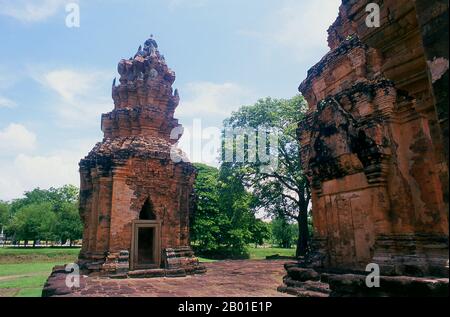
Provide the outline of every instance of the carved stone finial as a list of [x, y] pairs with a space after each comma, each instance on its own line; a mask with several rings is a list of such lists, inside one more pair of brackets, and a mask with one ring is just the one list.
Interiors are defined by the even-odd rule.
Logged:
[[[153, 101], [153, 99], [162, 97], [163, 94], [169, 100], [172, 96], [173, 90], [170, 89], [176, 78], [175, 73], [167, 67], [164, 57], [158, 51], [156, 42], [151, 38], [146, 41], [144, 45], [139, 46], [138, 51], [134, 57], [128, 60], [124, 59], [119, 62], [118, 67], [118, 71], [120, 75], [118, 79], [120, 82], [119, 88], [113, 86], [113, 90], [117, 90], [120, 94], [116, 99], [121, 102], [115, 102], [122, 108], [140, 106], [144, 106]], [[162, 93], [158, 87], [167, 87]]]
[[158, 47], [158, 46], [156, 42], [153, 38], [153, 35], [150, 35], [150, 38], [145, 41], [144, 46], [147, 50], [151, 50], [159, 48]]

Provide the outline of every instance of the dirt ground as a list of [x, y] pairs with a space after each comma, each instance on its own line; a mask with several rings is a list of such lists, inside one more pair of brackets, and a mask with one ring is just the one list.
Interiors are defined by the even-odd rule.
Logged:
[[288, 295], [277, 292], [277, 287], [282, 284], [282, 278], [285, 273], [283, 265], [285, 261], [276, 260], [272, 261], [263, 260], [259, 261], [224, 261], [206, 264], [208, 270], [206, 274], [177, 278], [130, 279], [85, 278], [81, 289], [67, 296], [96, 296], [100, 297], [108, 296], [123, 297], [121, 296], [144, 297], [247, 297], [284, 297]]

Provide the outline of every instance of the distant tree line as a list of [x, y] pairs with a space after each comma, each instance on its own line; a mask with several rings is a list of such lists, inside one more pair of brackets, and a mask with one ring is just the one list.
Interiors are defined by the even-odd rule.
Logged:
[[[307, 104], [303, 96], [299, 95], [289, 99], [279, 99], [267, 98], [258, 100], [255, 104], [241, 107], [238, 111], [233, 112], [231, 116], [224, 121], [224, 129], [252, 131], [257, 134], [263, 129], [269, 133], [277, 136], [277, 143], [270, 146], [276, 150], [272, 154], [271, 160], [277, 159], [274, 168], [269, 169], [263, 168], [267, 163], [259, 158], [260, 149], [253, 146], [246, 136], [239, 146], [244, 149], [244, 160], [236, 160], [232, 163], [223, 163], [228, 165], [237, 179], [255, 196], [253, 209], [264, 211], [270, 218], [289, 223], [295, 221], [297, 230], [296, 256], [304, 256], [309, 250], [309, 242], [311, 234], [311, 216], [309, 208], [311, 196], [308, 181], [302, 169], [300, 159], [300, 148], [298, 140], [297, 131], [307, 109]], [[249, 161], [249, 157], [257, 158]], [[236, 139], [234, 146], [238, 147]]]
[[82, 235], [82, 225], [78, 211], [78, 197], [79, 191], [77, 187], [70, 185], [66, 185], [60, 188], [41, 189], [37, 188], [31, 191], [25, 193], [23, 198], [16, 199], [11, 202], [6, 202], [0, 201], [0, 228], [3, 228], [6, 237], [13, 242], [22, 241], [27, 245], [29, 241], [33, 241], [33, 246], [39, 241], [59, 241], [63, 244], [69, 240], [71, 244], [75, 240], [81, 239]]

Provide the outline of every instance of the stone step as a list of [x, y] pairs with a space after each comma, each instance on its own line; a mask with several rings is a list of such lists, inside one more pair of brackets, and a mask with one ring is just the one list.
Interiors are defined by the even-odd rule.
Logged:
[[301, 290], [309, 291], [318, 292], [325, 294], [330, 294], [331, 292], [329, 285], [329, 284], [317, 281], [310, 281], [302, 282], [294, 280], [286, 276], [283, 280], [284, 284], [288, 287], [295, 288]]
[[426, 296], [441, 297], [448, 297], [449, 293], [449, 278], [443, 278], [400, 276], [379, 276], [380, 287], [375, 287], [369, 288], [366, 284], [366, 276], [355, 274], [329, 274], [327, 277], [333, 296], [359, 296], [357, 297], [379, 296], [402, 297], [407, 296], [422, 297]]
[[321, 297], [321, 298], [325, 297], [329, 297], [329, 294], [324, 293], [320, 292], [307, 290], [293, 287], [281, 286], [276, 289], [280, 292], [299, 297]]
[[166, 274], [166, 270], [162, 269], [149, 269], [147, 270], [139, 270], [129, 271], [128, 273], [128, 277], [133, 278], [149, 278], [164, 277]]
[[119, 255], [120, 257], [124, 256], [129, 257], [129, 251], [125, 250], [121, 250], [123, 251], [120, 251]]
[[113, 274], [108, 276], [109, 278], [114, 279], [127, 279], [128, 277], [127, 273], [120, 273], [116, 274]]
[[320, 279], [320, 274], [314, 270], [312, 269], [303, 268], [299, 267], [290, 267], [286, 270], [289, 277], [290, 277], [294, 280], [301, 281], [301, 282], [313, 280], [314, 281], [319, 281]]
[[118, 258], [118, 262], [123, 262], [121, 263], [125, 262], [129, 262], [129, 257], [127, 256], [119, 256]]
[[166, 272], [166, 277], [185, 277], [187, 274], [186, 270], [184, 269], [167, 269]]
[[[128, 278], [148, 278], [167, 277], [171, 278], [178, 277], [185, 277], [189, 274], [204, 274], [207, 270], [205, 266], [196, 266], [198, 267], [193, 267], [186, 269], [182, 268], [170, 269], [156, 269], [140, 270], [128, 271]], [[120, 276], [118, 278], [123, 274], [115, 274]]]

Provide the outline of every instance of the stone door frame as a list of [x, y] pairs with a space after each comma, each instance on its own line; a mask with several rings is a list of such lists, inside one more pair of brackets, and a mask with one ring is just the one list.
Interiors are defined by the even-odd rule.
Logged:
[[139, 238], [138, 231], [141, 228], [153, 228], [155, 231], [154, 235], [153, 250], [155, 262], [155, 268], [160, 268], [161, 264], [161, 221], [149, 220], [135, 220], [132, 224], [132, 235], [130, 261], [130, 270], [149, 268], [152, 267], [145, 267], [139, 266], [137, 261], [138, 251]]

